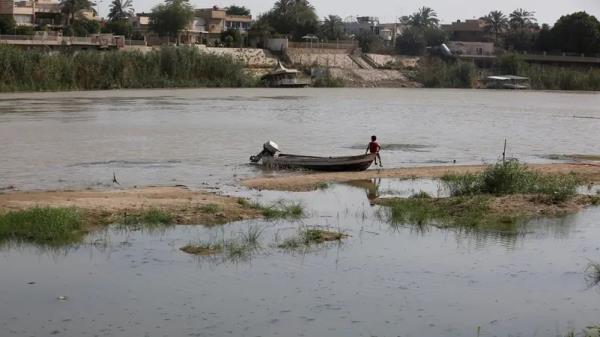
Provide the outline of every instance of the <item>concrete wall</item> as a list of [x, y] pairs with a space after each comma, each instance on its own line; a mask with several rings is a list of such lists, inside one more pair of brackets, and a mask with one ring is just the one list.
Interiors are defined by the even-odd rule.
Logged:
[[265, 45], [264, 47], [269, 50], [275, 52], [281, 52], [286, 49], [288, 48], [288, 39], [284, 38], [270, 38], [265, 41]]

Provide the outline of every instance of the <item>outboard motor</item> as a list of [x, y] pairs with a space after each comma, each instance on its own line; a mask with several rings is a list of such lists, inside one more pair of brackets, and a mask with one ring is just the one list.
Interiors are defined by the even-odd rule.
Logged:
[[273, 141], [269, 141], [263, 144], [263, 149], [258, 155], [249, 157], [252, 163], [256, 163], [260, 161], [262, 157], [266, 155], [270, 156], [275, 157], [278, 152], [280, 152], [278, 145], [274, 142]]

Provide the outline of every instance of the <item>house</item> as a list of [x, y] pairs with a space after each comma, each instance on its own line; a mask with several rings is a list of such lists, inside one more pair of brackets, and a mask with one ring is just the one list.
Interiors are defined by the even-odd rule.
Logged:
[[233, 15], [227, 14], [225, 9], [214, 6], [211, 8], [196, 9], [194, 19], [184, 33], [188, 39], [190, 43], [197, 43], [215, 41], [219, 40], [223, 32], [232, 30], [236, 30], [243, 34], [247, 34], [252, 22], [252, 16]]
[[46, 26], [53, 27], [62, 27], [62, 16], [59, 2], [51, 0], [20, 1], [8, 0], [0, 0], [0, 15], [9, 15], [13, 17], [18, 26], [27, 26], [37, 28], [41, 28]]
[[379, 25], [379, 37], [382, 39], [385, 46], [390, 47], [394, 46], [398, 36], [400, 36], [404, 31], [407, 26], [399, 23], [383, 23]]
[[477, 19], [467, 20], [463, 21], [459, 20], [450, 24], [446, 24], [441, 26], [449, 35], [449, 39], [454, 41], [477, 42], [488, 42], [493, 40], [493, 36], [487, 29], [487, 25], [485, 21]]
[[451, 52], [456, 55], [471, 56], [491, 56], [495, 54], [495, 47], [493, 42], [480, 42], [458, 41], [448, 41], [447, 45]]
[[132, 25], [132, 29], [134, 33], [139, 33], [140, 35], [144, 35], [148, 33], [150, 29], [150, 13], [146, 13], [142, 12], [143, 13], [136, 13], [135, 16], [130, 17], [129, 20], [130, 24]]
[[344, 23], [344, 34], [351, 36], [358, 36], [365, 33], [374, 33], [375, 35], [379, 35], [379, 20], [377, 17], [363, 16], [359, 16], [354, 20]]

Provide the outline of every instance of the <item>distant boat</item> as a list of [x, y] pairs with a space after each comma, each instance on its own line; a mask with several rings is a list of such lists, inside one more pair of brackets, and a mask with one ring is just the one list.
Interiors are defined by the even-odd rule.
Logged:
[[308, 87], [311, 83], [310, 79], [307, 79], [299, 77], [300, 72], [298, 70], [285, 68], [279, 61], [276, 67], [271, 71], [267, 74], [260, 78], [265, 81], [269, 87], [289, 88], [300, 87]]
[[257, 155], [250, 158], [251, 162], [256, 163], [260, 163], [267, 168], [302, 169], [322, 171], [363, 171], [369, 168], [375, 159], [376, 154], [369, 154], [353, 156], [333, 157], [324, 157], [297, 155], [280, 153], [279, 149], [276, 143], [269, 141], [263, 145], [263, 151]]
[[488, 76], [486, 79], [486, 88], [495, 89], [518, 89], [522, 90], [530, 88], [529, 83], [529, 78], [520, 76], [510, 75], [504, 75], [500, 76]]

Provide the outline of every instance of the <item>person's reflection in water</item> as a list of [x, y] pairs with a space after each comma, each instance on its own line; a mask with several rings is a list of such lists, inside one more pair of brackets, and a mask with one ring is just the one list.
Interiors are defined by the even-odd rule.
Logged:
[[381, 182], [381, 178], [375, 178], [368, 181], [371, 183], [368, 185], [367, 192], [367, 197], [369, 201], [371, 206], [373, 206], [376, 199], [379, 198], [379, 187]]
[[351, 186], [362, 189], [366, 192], [367, 199], [369, 200], [370, 205], [374, 206], [374, 201], [380, 196], [379, 191], [379, 186], [381, 182], [381, 178], [377, 178], [368, 180], [370, 179], [356, 180], [351, 181], [344, 183]]

